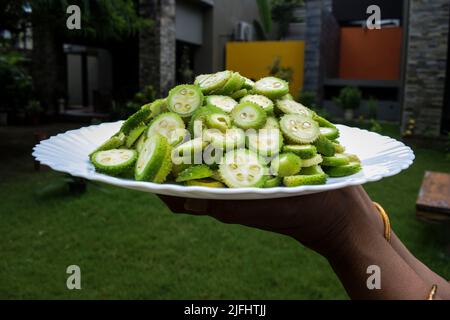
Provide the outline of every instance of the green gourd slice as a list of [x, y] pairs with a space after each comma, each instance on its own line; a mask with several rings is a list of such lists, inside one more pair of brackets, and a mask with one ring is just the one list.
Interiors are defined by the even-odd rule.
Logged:
[[263, 108], [258, 105], [254, 103], [248, 102], [244, 102], [237, 105], [233, 110], [231, 114], [233, 120], [233, 124], [240, 128], [245, 129], [259, 129], [263, 127], [266, 123], [267, 115]]
[[334, 156], [330, 157], [323, 157], [322, 167], [323, 166], [329, 166], [334, 167], [347, 165], [350, 163], [350, 159], [345, 155], [341, 154], [335, 154]]
[[230, 78], [220, 90], [214, 91], [215, 93], [223, 95], [230, 95], [234, 93], [236, 91], [240, 90], [243, 85], [245, 80], [242, 77], [239, 73], [235, 72], [234, 72]]
[[360, 163], [356, 162], [351, 162], [347, 165], [334, 167], [328, 167], [324, 168], [325, 172], [331, 177], [337, 178], [342, 177], [350, 176], [359, 173], [362, 169], [362, 167]]
[[255, 83], [255, 90], [257, 94], [263, 95], [273, 100], [275, 100], [289, 93], [289, 86], [287, 82], [281, 79], [274, 77], [267, 77], [261, 79]]
[[223, 110], [219, 108], [212, 105], [207, 105], [209, 106], [202, 107], [197, 110], [193, 115], [190, 120], [188, 124], [188, 129], [192, 136], [197, 137], [201, 134], [201, 130], [206, 129], [206, 117], [211, 114], [216, 113], [221, 114], [219, 113], [226, 114]]
[[328, 157], [331, 157], [335, 155], [335, 147], [333, 143], [328, 139], [322, 135], [320, 135], [318, 139], [314, 142], [314, 144], [317, 149], [318, 153]]
[[301, 175], [324, 175], [325, 173], [321, 166], [319, 165], [315, 165], [310, 167], [305, 167], [301, 169], [300, 174]]
[[247, 134], [247, 145], [249, 150], [256, 152], [259, 156], [266, 157], [271, 157], [279, 153], [282, 147], [283, 143], [283, 139], [279, 129], [261, 129], [257, 131], [253, 130], [249, 130]]
[[241, 98], [246, 96], [248, 94], [248, 90], [246, 89], [242, 89], [240, 90], [239, 90], [235, 92], [231, 95], [231, 99], [232, 98], [236, 100], [242, 99]]
[[203, 151], [207, 144], [201, 137], [189, 141], [182, 144], [173, 149], [172, 156], [172, 160], [173, 164], [177, 165], [184, 164], [188, 165], [197, 164], [202, 164], [203, 158]]
[[243, 87], [248, 90], [253, 90], [255, 86], [255, 82], [252, 80], [246, 77], [242, 77], [244, 78], [244, 83]]
[[264, 188], [272, 188], [279, 187], [282, 183], [282, 177], [278, 176], [274, 177], [272, 177], [266, 180], [265, 185], [264, 183]]
[[192, 85], [180, 85], [170, 90], [168, 100], [168, 107], [170, 111], [178, 114], [184, 118], [192, 116], [195, 111], [203, 105], [203, 101], [204, 97], [202, 92], [198, 86]]
[[275, 117], [269, 116], [268, 115], [266, 122], [266, 123], [262, 129], [280, 129], [280, 126], [278, 121]]
[[233, 128], [228, 130], [224, 133], [216, 129], [210, 129], [205, 131], [203, 137], [204, 141], [210, 143], [214, 147], [218, 149], [229, 150], [241, 148], [245, 146], [246, 141], [246, 137], [245, 132], [241, 129], [237, 128]]
[[320, 134], [320, 130], [318, 124], [310, 118], [295, 114], [290, 114], [283, 116], [280, 120], [280, 126], [283, 133], [289, 142], [301, 144], [308, 144], [312, 143], [317, 140]]
[[185, 123], [179, 115], [175, 113], [165, 113], [156, 117], [151, 123], [148, 128], [146, 135], [150, 137], [156, 134], [163, 135], [168, 141], [171, 145], [175, 145], [179, 143], [180, 138], [183, 134], [186, 135], [185, 127]]
[[301, 115], [305, 117], [312, 118], [313, 116], [313, 111], [299, 103], [295, 101], [291, 100], [278, 100], [276, 104], [277, 108], [281, 113], [288, 114], [297, 114]]
[[219, 170], [222, 180], [229, 188], [260, 188], [264, 186], [268, 173], [268, 168], [264, 164], [257, 154], [251, 151], [243, 149], [235, 150], [226, 153], [223, 163], [220, 165]]
[[125, 144], [126, 138], [125, 134], [121, 132], [119, 132], [110, 138], [105, 142], [93, 151], [90, 155], [91, 158], [94, 153], [101, 151], [105, 151], [115, 149], [117, 149], [121, 147]]
[[168, 112], [167, 103], [167, 99], [158, 99], [153, 102], [149, 104], [143, 106], [142, 109], [147, 109], [151, 112], [150, 113], [149, 117], [146, 119], [145, 123], [148, 123], [152, 119], [163, 113]]
[[350, 162], [354, 162], [361, 163], [361, 161], [359, 157], [357, 155], [345, 153], [344, 155], [348, 157], [350, 161]]
[[195, 81], [195, 85], [199, 86], [202, 92], [206, 94], [210, 94], [212, 92], [217, 91], [223, 87], [231, 77], [233, 73], [230, 71], [224, 71], [213, 74], [205, 75], [201, 75], [197, 77]]
[[155, 134], [147, 138], [136, 162], [135, 177], [136, 181], [153, 181], [157, 174], [163, 162], [167, 156], [167, 150], [169, 147], [166, 137], [159, 134]]
[[226, 132], [231, 126], [231, 119], [228, 115], [220, 113], [213, 113], [206, 116], [206, 124], [209, 129], [217, 129], [223, 132]]
[[210, 179], [201, 179], [197, 180], [192, 180], [186, 181], [186, 186], [200, 187], [215, 188], [225, 188], [226, 186], [222, 183], [219, 181], [214, 180]]
[[141, 152], [145, 144], [147, 137], [147, 135], [146, 134], [142, 134], [136, 143], [135, 146], [136, 151], [139, 153]]
[[195, 180], [209, 178], [215, 173], [206, 165], [196, 165], [198, 166], [193, 166], [186, 169], [179, 174], [176, 180], [176, 182], [185, 182], [191, 180]]
[[221, 109], [223, 111], [230, 114], [234, 107], [238, 104], [237, 101], [230, 97], [226, 96], [212, 95], [214, 96], [208, 96], [206, 97], [206, 101], [207, 105], [211, 105]]
[[97, 152], [92, 155], [91, 160], [94, 166], [98, 172], [101, 172], [109, 175], [118, 176], [122, 174], [134, 166], [137, 158], [137, 152], [133, 150], [121, 149], [111, 149], [113, 150], [101, 151]]
[[318, 174], [314, 175], [298, 175], [294, 176], [286, 177], [283, 178], [283, 182], [286, 187], [297, 187], [307, 185], [319, 185], [326, 184], [327, 179], [327, 175], [325, 174]]
[[289, 100], [293, 101], [295, 100], [293, 96], [289, 93], [285, 95], [280, 98], [279, 100]]
[[346, 150], [345, 146], [343, 146], [339, 143], [337, 142], [333, 142], [333, 144], [335, 148], [335, 152], [338, 153], [344, 153]]
[[141, 109], [127, 119], [123, 124], [121, 128], [121, 132], [122, 132], [126, 135], [127, 135], [134, 129], [141, 126], [146, 123], [145, 122], [150, 117], [151, 113], [152, 112], [148, 109]]
[[282, 177], [293, 176], [299, 173], [302, 167], [302, 159], [296, 155], [292, 153], [285, 153], [279, 155], [272, 160], [271, 164], [270, 171], [272, 175]]
[[164, 183], [171, 172], [172, 170], [173, 165], [171, 157], [172, 152], [172, 148], [170, 145], [166, 148], [166, 152], [163, 160], [158, 171], [153, 179], [153, 182], [156, 183], [160, 184]]
[[339, 138], [340, 134], [338, 129], [337, 128], [325, 127], [321, 127], [320, 129], [321, 135], [326, 137], [327, 139], [331, 140], [335, 140]]
[[248, 95], [246, 96], [240, 100], [241, 104], [243, 102], [251, 102], [257, 104], [263, 108], [267, 113], [272, 113], [274, 109], [274, 105], [273, 101], [266, 97], [262, 95]]
[[283, 151], [293, 153], [297, 155], [302, 159], [310, 159], [317, 155], [317, 150], [315, 146], [308, 144], [306, 145], [286, 145], [283, 147]]
[[315, 120], [319, 125], [321, 127], [333, 128], [336, 129], [336, 126], [326, 119], [318, 115], [314, 112], [313, 116], [313, 120]]
[[303, 159], [302, 162], [302, 167], [306, 168], [321, 164], [323, 160], [322, 156], [320, 154], [316, 154], [313, 158], [307, 159]]

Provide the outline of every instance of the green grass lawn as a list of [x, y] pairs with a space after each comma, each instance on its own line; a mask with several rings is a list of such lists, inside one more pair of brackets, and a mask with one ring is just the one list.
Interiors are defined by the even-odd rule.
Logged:
[[[15, 128], [0, 128], [0, 145], [2, 152], [0, 171], [0, 299], [7, 299], [104, 299], [347, 299], [345, 292], [325, 260], [286, 237], [238, 226], [223, 225], [210, 218], [171, 214], [156, 196], [106, 186], [101, 189], [89, 185], [87, 194], [80, 196], [61, 195], [39, 198], [35, 193], [54, 181], [60, 179], [61, 175], [46, 169], [39, 172], [34, 172], [31, 154], [33, 129]], [[425, 169], [450, 172], [450, 165], [441, 152], [416, 148], [417, 160], [411, 169], [397, 176], [365, 186], [373, 199], [381, 203], [390, 214], [394, 229], [415, 255], [440, 274], [450, 279], [450, 258], [445, 253], [449, 240], [444, 227], [417, 221], [415, 217], [415, 201]], [[66, 267], [73, 264], [79, 265], [82, 273], [82, 290], [69, 291], [66, 287]], [[45, 128], [52, 133], [70, 128], [70, 126]]]

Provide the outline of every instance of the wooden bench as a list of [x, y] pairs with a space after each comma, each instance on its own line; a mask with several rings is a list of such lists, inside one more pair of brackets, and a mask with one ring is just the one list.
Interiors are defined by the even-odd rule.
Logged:
[[420, 219], [435, 222], [439, 222], [450, 221], [450, 174], [426, 171], [416, 204], [417, 216]]

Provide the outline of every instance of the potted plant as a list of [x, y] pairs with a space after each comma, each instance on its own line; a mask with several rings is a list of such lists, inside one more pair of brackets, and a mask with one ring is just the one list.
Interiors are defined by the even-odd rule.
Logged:
[[25, 108], [25, 112], [32, 125], [38, 125], [40, 121], [40, 115], [43, 111], [43, 110], [39, 101], [35, 100], [30, 100], [26, 106]]
[[346, 87], [341, 90], [339, 96], [334, 98], [334, 102], [344, 110], [344, 117], [346, 121], [351, 121], [354, 117], [354, 111], [360, 107], [362, 96], [360, 89], [355, 87]]

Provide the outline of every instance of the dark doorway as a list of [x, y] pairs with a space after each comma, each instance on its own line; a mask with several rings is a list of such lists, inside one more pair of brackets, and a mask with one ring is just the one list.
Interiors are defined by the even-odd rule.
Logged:
[[[442, 133], [446, 134], [450, 134], [450, 31], [449, 33], [448, 40], [447, 61], [446, 83], [445, 90], [445, 96], [443, 109], [442, 122]], [[450, 29], [450, 20], [449, 22], [449, 31]]]
[[182, 41], [177, 41], [176, 46], [176, 81], [178, 84], [185, 83], [192, 83], [194, 79], [194, 72], [195, 68], [194, 63], [195, 53], [198, 47], [198, 46]]

